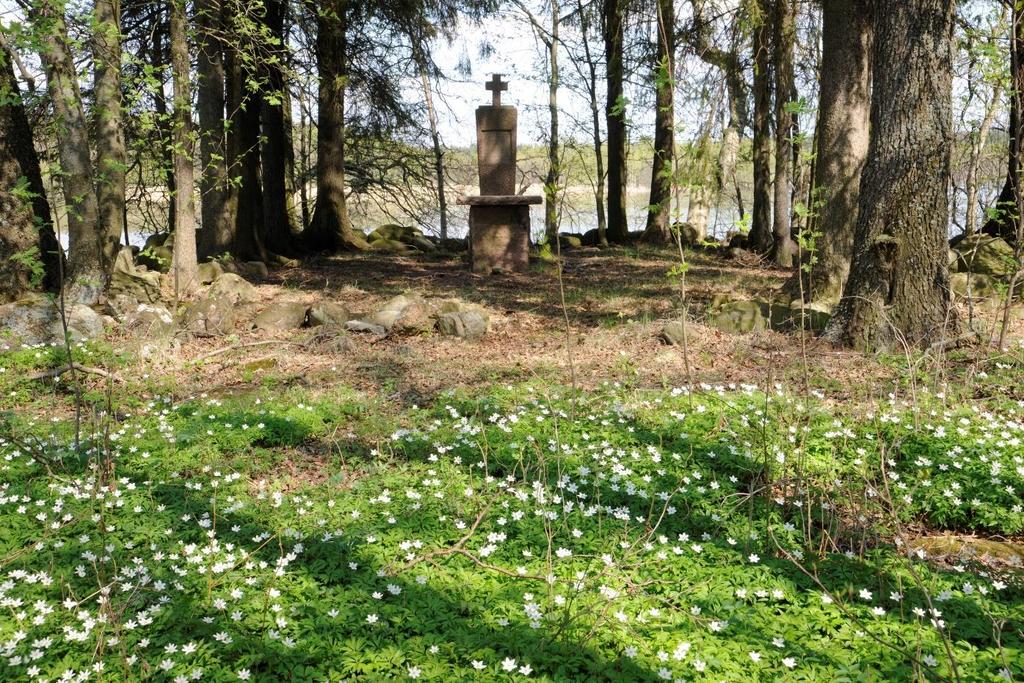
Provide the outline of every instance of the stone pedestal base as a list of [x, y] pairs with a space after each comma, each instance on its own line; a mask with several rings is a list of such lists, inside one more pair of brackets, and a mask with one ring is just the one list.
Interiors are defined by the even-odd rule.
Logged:
[[529, 206], [471, 206], [469, 224], [470, 241], [470, 254], [473, 272], [487, 275], [493, 272], [522, 272], [527, 269], [530, 243], [530, 229]]
[[459, 199], [459, 204], [470, 204], [469, 231], [469, 245], [473, 272], [484, 274], [495, 272], [524, 272], [528, 266], [530, 239], [530, 224], [529, 205], [541, 203], [542, 197], [512, 195], [484, 196]]

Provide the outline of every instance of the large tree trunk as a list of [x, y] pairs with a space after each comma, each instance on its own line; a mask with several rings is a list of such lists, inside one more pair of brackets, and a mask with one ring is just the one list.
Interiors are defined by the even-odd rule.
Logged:
[[96, 0], [94, 12], [94, 33], [93, 48], [94, 70], [94, 103], [93, 113], [96, 142], [96, 155], [97, 195], [100, 225], [105, 235], [105, 259], [112, 264], [122, 236], [127, 240], [126, 227], [125, 182], [127, 155], [123, 132], [120, 70], [122, 49], [120, 18], [120, 0]]
[[187, 27], [185, 0], [170, 0], [170, 29], [169, 34], [171, 65], [173, 81], [173, 120], [174, 164], [177, 193], [175, 205], [173, 253], [173, 276], [176, 299], [187, 298], [194, 294], [198, 286], [194, 201], [194, 174], [192, 154], [193, 145], [191, 107], [190, 62], [186, 33]]
[[774, 30], [775, 112], [775, 164], [772, 259], [777, 266], [787, 268], [792, 266], [795, 249], [791, 234], [791, 211], [793, 186], [793, 142], [796, 114], [791, 111], [791, 99], [795, 88], [793, 58], [795, 35], [794, 11], [791, 0], [775, 0]]
[[[56, 291], [59, 287], [60, 259], [62, 255], [53, 230], [50, 208], [47, 202], [37, 155], [33, 145], [32, 132], [23, 107], [13, 67], [13, 57], [0, 44], [0, 304], [16, 299], [29, 290]], [[14, 192], [15, 187], [32, 195], [29, 201]]]
[[548, 168], [545, 180], [545, 235], [548, 243], [553, 245], [558, 238], [559, 217], [558, 204], [559, 195], [558, 186], [561, 176], [559, 138], [559, 112], [558, 105], [559, 71], [558, 55], [559, 43], [559, 1], [551, 0], [551, 34], [547, 42], [549, 67], [548, 90], [549, 128], [548, 153]]
[[284, 23], [286, 6], [283, 0], [267, 0], [266, 5], [265, 23], [270, 34], [281, 42], [269, 48], [275, 60], [265, 60], [266, 88], [260, 103], [263, 134], [261, 153], [263, 221], [260, 227], [262, 244], [273, 254], [295, 255], [295, 236], [300, 232], [296, 215], [290, 211], [289, 182], [289, 163], [291, 140], [290, 128], [291, 124], [290, 117], [286, 116], [287, 88], [284, 72], [287, 50], [284, 46]]
[[607, 222], [605, 210], [605, 175], [604, 158], [600, 120], [600, 110], [598, 102], [597, 78], [597, 65], [590, 48], [590, 35], [589, 16], [583, 5], [583, 0], [577, 0], [577, 12], [581, 22], [581, 37], [587, 69], [587, 87], [591, 111], [592, 125], [592, 141], [595, 158], [595, 178], [593, 183], [597, 218], [598, 241], [601, 246], [607, 246]]
[[607, 238], [610, 242], [623, 243], [627, 241], [629, 232], [627, 214], [627, 151], [626, 108], [624, 96], [624, 0], [604, 0], [603, 30], [605, 46], [606, 72], [606, 114], [608, 161], [608, 216]]
[[654, 74], [654, 85], [656, 93], [656, 102], [653, 159], [649, 207], [644, 235], [645, 241], [664, 244], [671, 243], [670, 222], [675, 143], [674, 132], [674, 68], [675, 46], [675, 17], [673, 0], [658, 0], [657, 7], [658, 20], [657, 61]]
[[817, 150], [814, 179], [815, 203], [821, 206], [815, 223], [818, 233], [813, 254], [803, 254], [804, 264], [810, 264], [810, 272], [805, 275], [804, 297], [809, 301], [838, 302], [849, 273], [857, 221], [861, 179], [868, 152], [871, 103], [871, 57], [872, 27], [867, 0], [828, 0], [823, 6], [823, 45], [817, 130]]
[[891, 4], [874, 16], [873, 83], [870, 147], [862, 179], [853, 261], [843, 296], [826, 331], [827, 339], [858, 348], [890, 348], [899, 344], [925, 345], [945, 337], [957, 323], [950, 305], [947, 236], [948, 189], [953, 139], [951, 117], [953, 4], [944, 0], [909, 0]]
[[237, 51], [231, 50], [226, 53], [227, 87], [227, 106], [230, 122], [227, 140], [229, 155], [229, 174], [238, 181], [233, 190], [232, 205], [235, 220], [230, 251], [233, 256], [242, 260], [267, 260], [266, 250], [258, 238], [262, 230], [263, 214], [260, 160], [260, 107], [258, 99], [259, 93], [250, 91], [247, 82], [250, 76]]
[[228, 180], [227, 151], [225, 131], [225, 71], [221, 41], [222, 11], [221, 0], [197, 0], [195, 4], [195, 20], [198, 46], [197, 67], [197, 105], [200, 130], [200, 159], [202, 172], [200, 182], [202, 225], [197, 234], [198, 252], [201, 258], [213, 257], [231, 250], [234, 230], [234, 206]]
[[771, 21], [766, 6], [767, 0], [755, 0], [751, 5], [757, 12], [753, 41], [754, 63], [753, 92], [754, 100], [753, 129], [753, 203], [748, 247], [759, 253], [765, 254], [771, 251], [773, 243], [772, 231], [771, 172], [772, 143], [771, 138]]
[[356, 233], [352, 226], [347, 207], [345, 191], [345, 92], [347, 76], [346, 52], [347, 44], [346, 0], [331, 0], [320, 7], [317, 12], [316, 56], [319, 75], [318, 108], [317, 193], [311, 225], [305, 236], [308, 248], [319, 251], [335, 251], [343, 249], [367, 250], [369, 246], [364, 237]]
[[88, 130], [75, 67], [69, 44], [66, 23], [61, 7], [50, 0], [45, 0], [36, 5], [32, 18], [46, 30], [40, 31], [40, 56], [46, 71], [48, 91], [52, 102], [57, 127], [60, 132], [59, 154], [69, 234], [67, 296], [72, 302], [95, 304], [107, 283], [112, 263], [108, 256], [111, 251], [110, 237], [103, 231], [100, 221], [87, 135]]
[[1021, 157], [1024, 134], [1024, 9], [1015, 3], [1012, 15], [1012, 32], [1010, 50], [1011, 76], [1008, 159], [1007, 174], [1004, 185], [996, 202], [995, 211], [982, 227], [982, 232], [992, 236], [1000, 237], [1012, 243], [1017, 243], [1021, 224]]

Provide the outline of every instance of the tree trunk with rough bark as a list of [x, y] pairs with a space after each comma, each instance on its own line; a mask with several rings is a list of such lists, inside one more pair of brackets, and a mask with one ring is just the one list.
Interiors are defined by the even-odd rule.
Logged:
[[608, 188], [607, 237], [608, 241], [621, 244], [628, 240], [629, 232], [627, 213], [627, 153], [626, 102], [624, 96], [624, 0], [604, 0], [603, 32], [605, 45], [606, 73], [606, 112], [608, 168]]
[[953, 140], [952, 121], [953, 4], [943, 0], [909, 0], [888, 5], [874, 16], [874, 41], [872, 75], [871, 134], [867, 163], [862, 177], [854, 252], [850, 275], [841, 300], [825, 333], [831, 341], [858, 348], [899, 348], [904, 342], [921, 347], [956, 334], [956, 315], [950, 304], [947, 235], [948, 191]]
[[94, 63], [94, 99], [93, 116], [96, 154], [95, 167], [100, 225], [105, 235], [105, 259], [112, 264], [123, 236], [127, 242], [125, 229], [126, 215], [126, 180], [127, 156], [122, 123], [121, 67], [122, 43], [120, 20], [121, 13], [120, 0], [96, 0], [94, 11], [93, 59]]
[[[57, 292], [60, 288], [60, 272], [63, 253], [53, 229], [53, 219], [50, 213], [50, 204], [46, 200], [46, 188], [32, 136], [32, 129], [14, 73], [13, 56], [0, 44], [0, 153], [4, 164], [12, 163], [18, 166], [5, 169], [1, 187], [8, 191], [16, 186], [22, 186], [29, 195], [29, 204], [37, 236], [35, 246], [39, 261], [43, 268], [41, 286], [45, 292]], [[0, 219], [1, 230], [8, 219]], [[6, 254], [0, 262], [6, 262]]]
[[169, 35], [171, 66], [173, 81], [173, 152], [177, 194], [175, 206], [172, 268], [176, 300], [190, 298], [198, 288], [198, 277], [194, 201], [193, 133], [192, 129], [190, 67], [185, 0], [170, 0], [170, 26]]
[[548, 167], [545, 179], [545, 235], [548, 243], [553, 245], [558, 238], [559, 218], [558, 204], [559, 198], [558, 186], [561, 178], [561, 162], [560, 158], [558, 94], [559, 86], [559, 61], [558, 61], [560, 9], [558, 0], [551, 0], [551, 34], [547, 40], [549, 72], [548, 85], [549, 132], [548, 149]]
[[0, 44], [0, 304], [17, 299], [28, 291], [56, 291], [59, 287], [59, 278], [61, 251], [56, 239], [32, 135], [13, 68], [13, 58]]
[[235, 50], [228, 50], [226, 56], [229, 127], [227, 139], [229, 154], [229, 174], [236, 179], [232, 200], [235, 220], [230, 251], [233, 256], [244, 261], [267, 260], [266, 250], [259, 238], [262, 231], [263, 213], [260, 161], [260, 114], [259, 93], [251, 91], [247, 83], [249, 79], [248, 68]]
[[195, 0], [195, 20], [197, 39], [197, 105], [200, 130], [200, 154], [201, 170], [200, 185], [202, 226], [197, 233], [198, 253], [201, 258], [214, 257], [230, 251], [233, 240], [235, 218], [232, 194], [228, 181], [227, 150], [225, 130], [225, 69], [221, 34], [223, 8], [220, 0]]
[[605, 201], [605, 184], [606, 178], [600, 120], [600, 111], [597, 86], [598, 81], [596, 60], [590, 49], [590, 37], [589, 15], [585, 10], [582, 0], [577, 0], [577, 12], [581, 22], [581, 38], [586, 66], [587, 86], [592, 122], [592, 141], [595, 159], [595, 177], [593, 182], [597, 220], [598, 242], [600, 246], [607, 246], [607, 225]]
[[112, 264], [108, 256], [112, 249], [109, 236], [103, 231], [100, 221], [87, 133], [88, 129], [62, 7], [51, 0], [42, 0], [30, 15], [34, 24], [39, 27], [40, 57], [46, 72], [48, 89], [54, 112], [56, 126], [60, 132], [59, 156], [69, 235], [68, 267], [65, 289], [69, 301], [91, 305], [97, 302], [108, 281]]
[[1024, 8], [1016, 2], [1013, 6], [1010, 52], [1011, 75], [1008, 158], [1007, 175], [1002, 189], [994, 207], [996, 210], [983, 226], [981, 231], [985, 234], [1002, 238], [1013, 244], [1017, 243], [1021, 225], [1019, 206], [1023, 203], [1020, 195], [1021, 151], [1024, 146], [1024, 66]]
[[753, 36], [754, 70], [753, 85], [754, 108], [753, 121], [753, 202], [748, 247], [762, 255], [770, 252], [773, 244], [772, 229], [772, 196], [771, 159], [772, 155], [771, 122], [772, 113], [771, 74], [771, 19], [766, 7], [767, 0], [755, 0], [750, 5], [756, 12]]
[[259, 227], [261, 243], [273, 254], [295, 255], [295, 236], [300, 232], [296, 215], [289, 210], [291, 203], [288, 190], [289, 159], [291, 122], [287, 112], [287, 85], [285, 81], [285, 64], [288, 56], [284, 41], [284, 24], [286, 8], [284, 0], [267, 0], [264, 21], [269, 34], [278, 40], [277, 44], [269, 46], [272, 58], [264, 61], [265, 87], [260, 100], [262, 131], [260, 150], [262, 180], [263, 220]]
[[792, 0], [776, 0], [774, 11], [774, 62], [775, 84], [775, 173], [774, 186], [772, 259], [777, 267], [788, 268], [792, 266], [795, 247], [791, 234], [793, 178], [793, 141], [796, 114], [791, 111], [792, 96], [795, 89], [793, 56], [795, 36], [795, 21]]
[[670, 222], [675, 145], [674, 128], [675, 124], [674, 109], [675, 17], [673, 0], [657, 0], [658, 21], [657, 62], [653, 76], [656, 102], [653, 159], [649, 206], [644, 236], [644, 241], [666, 245], [672, 241]]
[[311, 225], [305, 236], [308, 247], [316, 251], [367, 250], [369, 246], [364, 237], [353, 229], [347, 208], [345, 189], [345, 90], [347, 85], [346, 20], [347, 0], [330, 0], [317, 10], [316, 60], [319, 73], [317, 168], [317, 193]]
[[[814, 179], [814, 202], [820, 206], [815, 224], [819, 234], [815, 239], [814, 262], [805, 275], [804, 297], [809, 301], [838, 302], [849, 272], [857, 222], [861, 177], [868, 154], [871, 104], [871, 67], [872, 27], [867, 0], [828, 0], [823, 7], [823, 45], [817, 131], [817, 150]], [[803, 254], [805, 264], [811, 259], [812, 254]]]

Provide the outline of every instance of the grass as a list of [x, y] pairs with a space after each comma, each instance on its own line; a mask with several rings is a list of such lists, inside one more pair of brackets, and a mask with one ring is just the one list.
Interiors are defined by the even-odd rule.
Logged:
[[[761, 680], [765, 681], [998, 680], [1024, 676], [1024, 590], [1018, 563], [924, 553], [918, 539], [941, 533], [1011, 537], [1023, 530], [1024, 452], [1021, 402], [1005, 398], [999, 387], [1021, 379], [1022, 359], [1006, 358], [974, 388], [998, 398], [967, 404], [954, 390], [903, 392], [854, 406], [833, 404], [824, 394], [750, 385], [651, 389], [611, 381], [586, 392], [530, 381], [443, 393], [417, 406], [358, 392], [338, 382], [323, 388], [261, 388], [182, 397], [152, 392], [162, 381], [111, 385], [89, 378], [82, 443], [75, 447], [71, 394], [61, 384], [21, 381], [27, 371], [64, 362], [58, 349], [28, 349], [0, 355], [0, 384], [7, 416], [0, 432], [0, 605], [0, 679], [9, 680], [187, 681], [486, 680]], [[118, 356], [101, 346], [81, 345], [82, 363], [116, 366]]]

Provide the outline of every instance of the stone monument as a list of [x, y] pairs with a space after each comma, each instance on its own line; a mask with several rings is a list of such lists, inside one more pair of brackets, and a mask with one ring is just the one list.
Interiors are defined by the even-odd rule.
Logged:
[[502, 74], [495, 74], [485, 86], [492, 94], [492, 105], [478, 107], [476, 111], [480, 195], [460, 198], [457, 203], [470, 206], [469, 227], [469, 245], [473, 272], [485, 274], [496, 272], [519, 272], [527, 269], [530, 241], [530, 225], [529, 206], [543, 203], [543, 197], [516, 194], [517, 166], [517, 109], [513, 106], [501, 105], [501, 93], [508, 89], [508, 84], [501, 79]]

